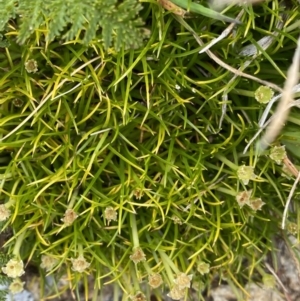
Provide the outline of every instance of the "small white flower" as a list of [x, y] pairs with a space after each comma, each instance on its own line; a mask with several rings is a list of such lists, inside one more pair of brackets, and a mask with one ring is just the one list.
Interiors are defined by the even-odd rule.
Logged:
[[54, 258], [47, 255], [42, 255], [41, 260], [42, 260], [41, 265], [40, 263], [41, 268], [45, 269], [47, 272], [52, 270], [55, 265], [57, 264], [58, 260]]
[[136, 247], [138, 248], [135, 248], [132, 255], [130, 255], [130, 259], [136, 264], [142, 261], [145, 261], [146, 260], [146, 256], [142, 249], [140, 247]]
[[72, 209], [67, 209], [65, 213], [63, 218], [61, 219], [64, 223], [65, 226], [69, 226], [72, 225], [75, 220], [78, 216], [76, 212]]
[[154, 274], [149, 276], [148, 281], [149, 285], [153, 288], [158, 288], [161, 284], [162, 286], [163, 280], [160, 274]]
[[12, 294], [16, 294], [22, 292], [24, 290], [24, 286], [25, 282], [20, 282], [22, 281], [18, 278], [14, 279], [12, 283], [9, 285], [9, 289]]
[[117, 219], [117, 211], [112, 207], [110, 206], [106, 208], [104, 212], [104, 216], [106, 220], [107, 220], [109, 224], [110, 222], [111, 221], [116, 221]]
[[285, 146], [275, 146], [271, 149], [270, 154], [270, 158], [276, 162], [278, 164], [282, 164], [282, 162], [287, 156], [285, 149]]
[[182, 90], [181, 89], [180, 85], [176, 84], [175, 87], [176, 90], [178, 91]]
[[187, 275], [184, 273], [180, 273], [174, 281], [174, 282], [178, 287], [181, 291], [182, 290], [186, 288], [190, 288], [192, 277], [194, 275]]
[[198, 264], [198, 265], [197, 269], [200, 274], [203, 275], [209, 273], [210, 269], [210, 265], [209, 264], [202, 261]]
[[137, 292], [134, 296], [130, 296], [130, 297], [132, 301], [145, 301], [147, 300], [145, 295], [141, 292]]
[[75, 259], [71, 258], [72, 264], [72, 270], [75, 271], [82, 273], [85, 270], [90, 266], [90, 262], [89, 264], [81, 254], [79, 257]]
[[250, 166], [248, 166], [242, 165], [241, 167], [240, 165], [237, 171], [237, 176], [239, 180], [240, 180], [246, 185], [250, 182], [248, 181], [255, 179], [256, 175], [254, 173], [254, 167]]
[[31, 59], [25, 62], [25, 68], [28, 73], [36, 73], [38, 70], [38, 65], [36, 60], [32, 59]]
[[261, 198], [253, 198], [255, 199], [250, 199], [249, 204], [248, 204], [253, 210], [258, 211], [256, 210], [261, 210], [262, 206], [265, 204], [262, 200]]
[[249, 204], [249, 201], [251, 197], [252, 192], [252, 188], [251, 190], [239, 192], [236, 196], [236, 200], [238, 204], [240, 207], [241, 209], [245, 204]]
[[8, 277], [15, 278], [22, 276], [25, 272], [23, 268], [24, 268], [24, 265], [22, 260], [11, 259], [6, 265], [5, 267], [2, 267], [2, 270]]
[[0, 207], [0, 221], [4, 221], [8, 219], [9, 218], [11, 214], [10, 210], [6, 208], [5, 204], [1, 204]]
[[178, 300], [182, 299], [185, 295], [185, 291], [184, 289], [180, 289], [179, 287], [175, 285], [167, 295], [169, 297], [173, 299], [174, 300]]

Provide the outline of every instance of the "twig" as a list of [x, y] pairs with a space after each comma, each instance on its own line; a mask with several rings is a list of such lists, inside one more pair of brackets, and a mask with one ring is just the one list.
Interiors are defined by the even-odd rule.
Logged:
[[266, 267], [275, 278], [283, 290], [287, 301], [292, 301], [289, 295], [288, 294], [288, 290], [287, 290], [282, 282], [278, 276], [268, 263], [265, 263]]
[[[243, 152], [243, 154], [245, 154], [250, 146], [259, 135], [273, 120], [276, 116], [274, 115], [260, 128], [259, 129], [256, 133], [251, 139], [246, 146]], [[297, 102], [293, 102], [293, 103], [288, 104], [285, 110], [289, 110], [292, 107], [297, 105]], [[260, 147], [258, 144], [258, 148]]]
[[289, 159], [288, 157], [285, 157], [282, 162], [283, 162], [283, 163], [292, 174], [296, 177], [298, 176], [299, 172], [299, 171], [295, 166]]
[[[220, 36], [214, 39], [205, 47], [199, 51], [199, 55], [200, 54], [207, 51], [208, 50], [214, 45], [220, 41], [222, 40], [229, 35], [229, 34], [233, 29], [236, 24], [237, 23], [231, 23], [221, 34]], [[244, 13], [244, 9], [243, 11], [242, 9], [236, 18], [236, 20], [240, 20], [240, 19]]]
[[285, 229], [285, 226], [286, 218], [289, 206], [291, 200], [298, 183], [300, 179], [300, 173], [299, 171], [296, 179], [297, 180], [295, 180], [291, 190], [290, 191], [285, 207], [283, 215], [282, 224], [282, 229]]
[[[209, 50], [205, 51], [211, 59], [215, 61], [218, 65], [224, 68], [238, 76], [240, 76], [260, 83], [263, 85], [268, 86], [277, 91], [282, 92], [282, 89], [278, 86], [270, 82], [262, 80], [254, 76], [245, 73], [232, 67], [224, 62], [220, 59], [213, 53]], [[182, 17], [175, 15], [174, 14], [174, 18], [180, 23], [190, 32], [191, 32], [197, 42], [200, 46], [204, 46], [204, 43], [199, 37], [195, 31], [188, 25]]]
[[[252, 58], [248, 60], [238, 69], [241, 71], [245, 70], [250, 64], [255, 59], [261, 54], [258, 49], [256, 45], [252, 44], [249, 45], [244, 47], [239, 53], [239, 55], [244, 56], [250, 57]], [[265, 51], [269, 48], [278, 34], [280, 29], [282, 29], [284, 24], [283, 20], [279, 20], [276, 24], [276, 26], [275, 26], [278, 31], [271, 32], [273, 33], [272, 34], [264, 37], [258, 41], [257, 42], [258, 45]], [[222, 106], [222, 113], [220, 119], [219, 125], [219, 129], [221, 129], [223, 120], [226, 114], [227, 107], [227, 103], [225, 102]], [[236, 79], [237, 75], [234, 75], [228, 83], [227, 86], [231, 86], [229, 85]], [[227, 91], [224, 91], [222, 99], [227, 98], [227, 94], [226, 96]], [[283, 15], [279, 17], [283, 18]]]
[[258, 144], [259, 150], [261, 151], [267, 148], [275, 139], [280, 132], [288, 116], [291, 102], [293, 102], [293, 96], [294, 86], [298, 83], [299, 77], [299, 73], [298, 75], [299, 70], [300, 58], [300, 37], [298, 38], [297, 47], [293, 59], [293, 61], [288, 71], [287, 76], [287, 80], [286, 80], [281, 100], [277, 108], [271, 123], [269, 125], [264, 135], [261, 139]]

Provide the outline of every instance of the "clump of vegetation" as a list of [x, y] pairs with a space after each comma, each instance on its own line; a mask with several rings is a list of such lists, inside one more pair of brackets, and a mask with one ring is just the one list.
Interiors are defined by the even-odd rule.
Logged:
[[[9, 278], [8, 265], [14, 264], [15, 287], [21, 288], [24, 265], [29, 263], [39, 268], [41, 276], [51, 275], [58, 281], [67, 274], [68, 286], [47, 293], [50, 297], [70, 288], [80, 300], [79, 283], [84, 283], [86, 301], [89, 297], [88, 279], [91, 274], [94, 280], [94, 301], [105, 284], [114, 283], [116, 296], [122, 290], [124, 300], [148, 300], [152, 293], [161, 301], [163, 291], [175, 300], [188, 298], [192, 289], [196, 292], [199, 300], [203, 300], [202, 291], [211, 285], [213, 278], [224, 279], [236, 286], [246, 295], [245, 284], [250, 281], [263, 282], [266, 276], [263, 260], [268, 253], [276, 250], [272, 239], [278, 236], [286, 237], [286, 230], [281, 229], [284, 207], [298, 173], [299, 155], [295, 150], [299, 144], [299, 113], [295, 107], [289, 115], [287, 126], [275, 142], [273, 148], [259, 153], [254, 144], [244, 149], [260, 127], [259, 122], [268, 103], [279, 98], [295, 50], [300, 30], [299, 4], [276, 0], [265, 2], [257, 6], [231, 6], [225, 13], [236, 21], [230, 25], [220, 21], [222, 15], [211, 15], [204, 10], [190, 12], [188, 4], [181, 7], [186, 13], [176, 14], [166, 4], [150, 1], [142, 4], [128, 0], [120, 2], [114, 1], [89, 1], [97, 7], [91, 10], [86, 1], [57, 1], [23, 1], [2, 1], [8, 15], [4, 21], [0, 53], [0, 84], [1, 90], [0, 113], [0, 217], [2, 230], [10, 228], [13, 234], [5, 242], [3, 249], [9, 257], [1, 269]], [[286, 221], [299, 236], [299, 210], [297, 202], [293, 202]], [[256, 101], [265, 90], [271, 100]], [[55, 24], [59, 14], [63, 15], [61, 24]], [[293, 195], [296, 199], [299, 193], [296, 188]]]

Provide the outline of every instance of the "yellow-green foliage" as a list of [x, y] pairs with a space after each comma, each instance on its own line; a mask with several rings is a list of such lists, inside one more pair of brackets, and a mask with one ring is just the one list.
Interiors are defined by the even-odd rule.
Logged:
[[[173, 297], [187, 297], [191, 284], [197, 290], [200, 301], [203, 288], [211, 284], [215, 276], [236, 284], [244, 292], [245, 283], [253, 278], [260, 281], [265, 274], [261, 269], [264, 257], [274, 249], [273, 237], [285, 232], [279, 229], [285, 202], [293, 183], [292, 177], [283, 177], [283, 167], [270, 158], [267, 150], [259, 157], [253, 145], [243, 154], [244, 148], [255, 133], [265, 105], [257, 102], [254, 95], [261, 83], [236, 75], [217, 63], [205, 52], [199, 54], [202, 48], [191, 32], [181, 25], [171, 12], [164, 12], [156, 2], [148, 2], [142, 13], [151, 34], [140, 49], [105, 49], [103, 41], [93, 40], [89, 47], [83, 45], [78, 26], [64, 29], [70, 19], [55, 25], [37, 13], [32, 20], [33, 32], [25, 44], [19, 45], [18, 40], [25, 41], [25, 25], [30, 26], [29, 12], [23, 12], [27, 18], [10, 21], [2, 40], [0, 52], [0, 169], [1, 229], [11, 229], [13, 234], [6, 242], [4, 250], [18, 261], [29, 262], [39, 268], [42, 276], [50, 272], [57, 280], [66, 273], [71, 286], [78, 294], [80, 280], [88, 292], [88, 274], [95, 278], [95, 298], [103, 286], [110, 282], [124, 292], [124, 299], [143, 300], [152, 292], [158, 296], [165, 290]], [[246, 7], [239, 26], [233, 32], [211, 48], [212, 52], [228, 65], [236, 69], [246, 65], [250, 58], [238, 55], [245, 44], [254, 44], [263, 37], [276, 30], [280, 33], [269, 47], [258, 54], [247, 66], [246, 73], [282, 86], [300, 32], [298, 4], [285, 9], [283, 30], [276, 29], [277, 20], [282, 20], [283, 11], [276, 0], [256, 7]], [[206, 44], [222, 33], [227, 25], [218, 20], [194, 16], [184, 19]], [[299, 146], [299, 113], [292, 110], [287, 127], [276, 143], [286, 145], [285, 149], [297, 168], [299, 153], [290, 154]], [[43, 33], [53, 26], [57, 26], [53, 36], [61, 33], [66, 37], [76, 36], [74, 43], [63, 42], [58, 38], [49, 43]], [[299, 204], [295, 201], [287, 219], [296, 234], [299, 217]], [[227, 14], [234, 17], [241, 11], [241, 7], [233, 7]], [[37, 1], [43, 8], [49, 1]], [[107, 46], [111, 43], [102, 36]]]

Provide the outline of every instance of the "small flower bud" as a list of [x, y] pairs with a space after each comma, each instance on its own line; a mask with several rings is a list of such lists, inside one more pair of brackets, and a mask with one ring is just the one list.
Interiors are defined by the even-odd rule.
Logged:
[[295, 235], [299, 234], [298, 233], [298, 227], [296, 223], [290, 222], [288, 223], [287, 224], [287, 230], [290, 234]]
[[64, 223], [65, 226], [69, 226], [72, 225], [75, 220], [78, 216], [76, 212], [72, 209], [67, 209], [64, 215], [64, 218], [61, 219]]
[[22, 276], [25, 272], [23, 268], [24, 268], [24, 265], [22, 260], [11, 259], [6, 265], [5, 267], [2, 267], [2, 270], [8, 277], [15, 278]]
[[167, 295], [168, 296], [174, 300], [179, 300], [185, 296], [185, 291], [184, 289], [180, 289], [179, 287], [175, 285]]
[[107, 207], [104, 212], [104, 216], [105, 218], [108, 222], [109, 224], [110, 222], [111, 221], [116, 221], [117, 219], [117, 211], [111, 207]]
[[174, 281], [174, 282], [180, 290], [182, 290], [186, 288], [190, 288], [192, 277], [194, 275], [187, 275], [184, 273], [180, 273]]
[[52, 257], [46, 255], [42, 255], [42, 259], [41, 257], [42, 263], [41, 262], [40, 267], [46, 270], [47, 272], [52, 270], [55, 265], [57, 264], [58, 260]]
[[240, 207], [241, 208], [246, 204], [248, 204], [252, 193], [252, 190], [247, 190], [249, 191], [245, 191], [239, 192], [236, 196], [236, 200], [238, 204]]
[[173, 215], [171, 219], [173, 220], [174, 224], [182, 225], [182, 222], [178, 216], [174, 215]]
[[181, 90], [181, 86], [177, 84], [176, 83], [175, 88], [178, 92], [179, 91]]
[[241, 180], [246, 186], [249, 182], [249, 180], [251, 180], [255, 179], [256, 175], [254, 173], [254, 167], [250, 166], [247, 166], [243, 165], [239, 167], [237, 171], [237, 176], [239, 180]]
[[192, 284], [193, 291], [194, 290], [198, 292], [204, 292], [204, 291], [206, 287], [205, 283], [203, 281], [197, 280], [198, 281], [194, 281]]
[[275, 146], [271, 149], [270, 154], [270, 158], [276, 162], [278, 164], [282, 164], [282, 162], [287, 156], [285, 149], [285, 146]]
[[134, 193], [135, 198], [139, 200], [143, 197], [144, 193], [143, 190], [142, 190], [138, 188], [136, 190], [135, 188], [133, 195]]
[[271, 289], [275, 288], [276, 284], [276, 280], [274, 276], [270, 274], [265, 274], [263, 277], [262, 281], [264, 285], [265, 288], [270, 289]]
[[18, 278], [14, 279], [12, 283], [9, 285], [9, 289], [12, 294], [16, 294], [22, 292], [24, 290], [24, 286], [25, 282], [20, 282], [22, 281]]
[[158, 288], [163, 282], [162, 278], [160, 274], [154, 274], [149, 276], [148, 281], [149, 285], [153, 288]]
[[90, 262], [89, 264], [81, 254], [79, 257], [75, 259], [71, 258], [72, 264], [72, 270], [81, 273], [85, 271], [90, 265]]
[[0, 221], [4, 221], [8, 219], [9, 218], [11, 214], [10, 210], [6, 208], [5, 204], [1, 204], [0, 207]]
[[15, 98], [12, 102], [14, 106], [19, 108], [22, 107], [24, 102], [22, 102], [24, 101], [18, 98]]
[[248, 204], [254, 211], [261, 210], [262, 206], [265, 204], [262, 200], [261, 198], [253, 198], [255, 199], [250, 199], [249, 204]]
[[202, 275], [209, 273], [210, 269], [210, 265], [209, 264], [202, 261], [198, 264], [197, 269], [197, 271]]
[[140, 247], [136, 247], [138, 248], [135, 248], [133, 253], [134, 254], [130, 255], [130, 259], [136, 264], [142, 261], [145, 261], [146, 260], [146, 256]]
[[36, 73], [38, 70], [38, 65], [36, 60], [32, 59], [28, 60], [25, 64], [25, 68], [28, 73]]
[[266, 86], [260, 86], [255, 92], [255, 99], [260, 103], [266, 104], [267, 103], [271, 100], [274, 95], [274, 91], [270, 88]]

